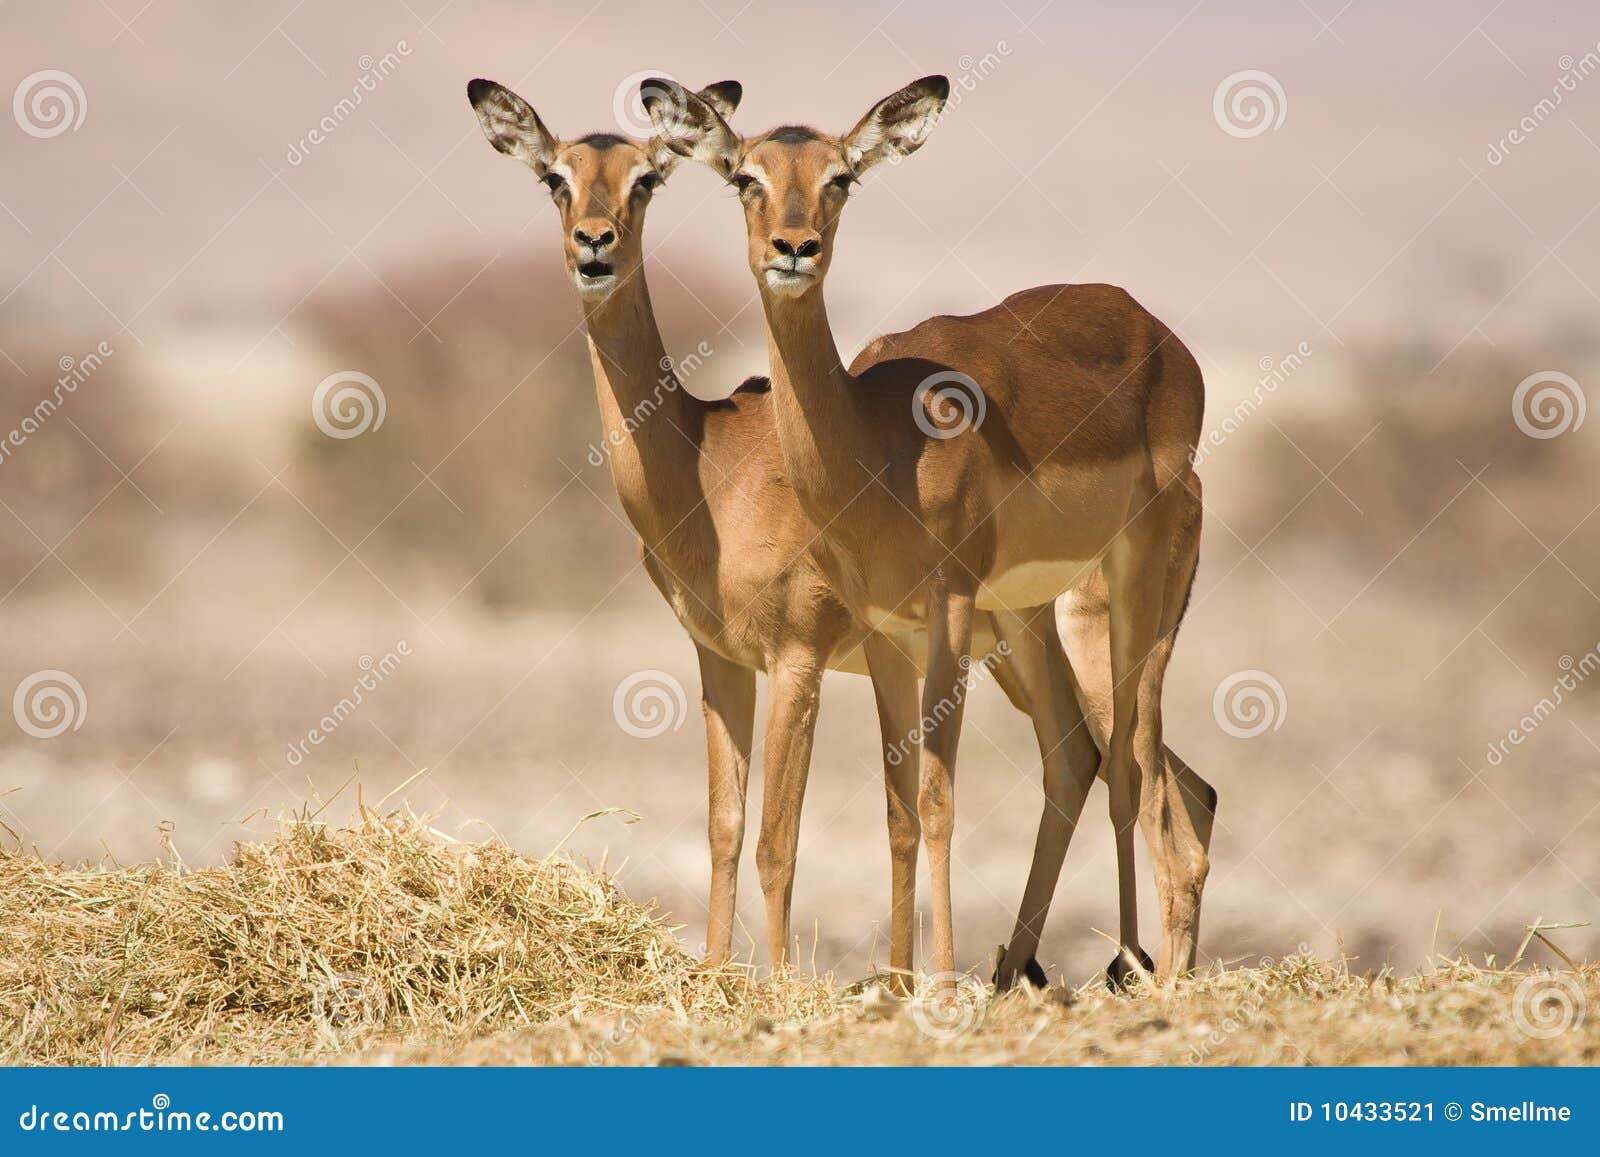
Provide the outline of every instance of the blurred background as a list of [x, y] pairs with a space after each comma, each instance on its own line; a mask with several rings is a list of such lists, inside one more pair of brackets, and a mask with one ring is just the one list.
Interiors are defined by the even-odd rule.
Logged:
[[[705, 933], [704, 741], [690, 644], [639, 566], [601, 456], [581, 315], [560, 261], [557, 217], [527, 171], [483, 141], [463, 92], [470, 76], [517, 89], [560, 135], [640, 131], [639, 77], [744, 81], [737, 128], [796, 120], [843, 132], [879, 97], [930, 72], [952, 78], [955, 104], [927, 147], [868, 178], [846, 214], [828, 294], [842, 352], [937, 312], [966, 312], [1053, 281], [1124, 286], [1188, 343], [1205, 370], [1207, 515], [1200, 578], [1167, 682], [1168, 742], [1222, 795], [1201, 947], [1208, 961], [1344, 950], [1360, 967], [1419, 965], [1431, 953], [1507, 959], [1527, 925], [1600, 915], [1600, 419], [1585, 421], [1586, 391], [1600, 380], [1600, 14], [1584, 2], [1002, 4], [379, 0], [330, 7], [272, 0], [246, 9], [154, 0], [65, 0], [0, 8], [0, 819], [23, 847], [108, 864], [165, 854], [214, 863], [304, 799], [407, 802], [462, 839], [498, 835], [531, 855], [565, 844], [655, 898], [697, 946]], [[806, 963], [856, 976], [884, 958], [888, 882], [879, 750], [865, 679], [830, 675], [807, 802], [794, 920]], [[761, 319], [736, 204], [708, 171], [685, 165], [654, 200], [647, 235], [649, 277], [671, 351], [711, 350], [691, 386], [706, 397], [764, 371]], [[1010, 930], [1043, 800], [1028, 724], [991, 685], [969, 710], [960, 763], [956, 895], [962, 965], [980, 966]], [[1041, 957], [1080, 981], [1106, 963], [1116, 907], [1103, 789], [1097, 787], [1068, 862]], [[665, 724], [623, 727], [614, 697], [642, 679], [667, 689]], [[764, 936], [752, 851], [741, 884], [741, 945]], [[1554, 934], [1571, 954], [1600, 950], [1594, 927]]]

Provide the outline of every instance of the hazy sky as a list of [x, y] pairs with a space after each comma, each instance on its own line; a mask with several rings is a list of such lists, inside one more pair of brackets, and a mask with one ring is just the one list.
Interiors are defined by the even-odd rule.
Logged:
[[[1369, 331], [1425, 326], [1438, 342], [1502, 341], [1551, 316], [1592, 317], [1600, 220], [1600, 80], [1579, 76], [1600, 38], [1600, 13], [1589, 3], [1374, 2], [1071, 4], [783, 3], [695, 0], [684, 3], [377, 0], [329, 7], [276, 0], [246, 7], [135, 0], [12, 1], [0, 9], [0, 72], [17, 114], [0, 129], [0, 311], [77, 333], [146, 336], [175, 320], [227, 319], [267, 337], [312, 286], [373, 285], [404, 264], [446, 253], [476, 269], [501, 255], [544, 255], [557, 286], [555, 215], [532, 179], [484, 144], [463, 95], [464, 81], [481, 73], [518, 89], [560, 134], [615, 127], [629, 117], [619, 80], [659, 70], [696, 85], [727, 76], [746, 82], [740, 127], [802, 119], [839, 132], [886, 92], [928, 71], [950, 74], [962, 99], [919, 156], [873, 175], [848, 212], [829, 290], [844, 347], [942, 310], [980, 308], [1023, 286], [1058, 280], [1108, 280], [1127, 286], [1206, 355], [1218, 350], [1281, 355], [1303, 339], [1324, 350]], [[739, 213], [709, 172], [684, 167], [651, 211], [650, 242], [689, 292], [723, 281], [749, 290]], [[69, 129], [29, 106], [44, 69], [68, 73]], [[1244, 86], [1266, 96], [1268, 125], [1228, 111], [1227, 93]], [[758, 368], [760, 317], [752, 306], [732, 326]], [[1492, 164], [1489, 151], [1527, 116], [1535, 129]], [[439, 284], [437, 295], [407, 305], [426, 318], [462, 287]], [[656, 269], [656, 295], [685, 290]], [[327, 116], [335, 125], [318, 144], [307, 135]]]

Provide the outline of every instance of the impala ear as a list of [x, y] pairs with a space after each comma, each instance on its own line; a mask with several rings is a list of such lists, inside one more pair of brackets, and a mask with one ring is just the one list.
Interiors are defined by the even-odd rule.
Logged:
[[738, 81], [724, 80], [708, 85], [696, 94], [703, 101], [712, 107], [717, 114], [725, 121], [731, 118], [742, 98], [742, 86]]
[[494, 82], [480, 78], [469, 81], [468, 94], [486, 137], [497, 150], [522, 161], [541, 176], [554, 158], [558, 139], [544, 126], [531, 106], [513, 92]]
[[712, 102], [727, 100], [726, 84], [710, 86], [715, 92], [710, 100], [686, 90], [675, 81], [663, 77], [644, 80], [640, 89], [641, 101], [650, 116], [662, 146], [677, 155], [706, 164], [726, 178], [731, 175], [739, 157], [739, 140]]
[[886, 159], [908, 155], [920, 148], [940, 118], [949, 94], [949, 82], [943, 75], [932, 75], [918, 80], [878, 102], [845, 137], [845, 149], [848, 162], [858, 174]]

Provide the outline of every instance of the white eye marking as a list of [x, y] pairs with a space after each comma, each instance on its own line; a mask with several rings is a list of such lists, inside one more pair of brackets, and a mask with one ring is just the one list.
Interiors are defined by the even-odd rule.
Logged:
[[738, 172], [738, 175], [748, 176], [765, 189], [770, 191], [771, 184], [767, 174], [759, 165], [752, 162], [746, 162]]

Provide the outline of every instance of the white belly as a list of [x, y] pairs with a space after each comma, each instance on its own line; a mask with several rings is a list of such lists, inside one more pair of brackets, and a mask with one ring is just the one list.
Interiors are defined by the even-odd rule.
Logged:
[[976, 603], [981, 610], [1021, 609], [1049, 604], [1062, 594], [1077, 587], [1098, 564], [1098, 559], [1084, 560], [1037, 561], [1018, 564], [988, 578], [978, 589]]

